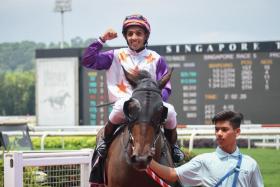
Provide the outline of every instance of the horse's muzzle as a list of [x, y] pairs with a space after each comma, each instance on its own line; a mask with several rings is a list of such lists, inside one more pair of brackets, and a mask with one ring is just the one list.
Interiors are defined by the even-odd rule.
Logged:
[[145, 155], [141, 155], [133, 154], [131, 157], [131, 162], [134, 168], [138, 170], [142, 170], [146, 169], [149, 164], [150, 163], [152, 159], [154, 154], [153, 155], [153, 151], [150, 151], [149, 153]]

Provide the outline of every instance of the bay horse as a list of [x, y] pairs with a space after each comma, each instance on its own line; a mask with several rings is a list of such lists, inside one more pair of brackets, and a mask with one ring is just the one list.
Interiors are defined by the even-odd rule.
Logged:
[[160, 185], [144, 172], [152, 159], [165, 165], [174, 167], [169, 146], [162, 132], [162, 126], [167, 116], [168, 109], [163, 104], [161, 94], [161, 90], [170, 79], [173, 69], [166, 74], [160, 81], [154, 81], [151, 76], [147, 71], [139, 71], [136, 75], [128, 73], [124, 68], [125, 75], [128, 81], [133, 86], [133, 92], [131, 98], [124, 103], [123, 110], [128, 122], [129, 123], [123, 125], [121, 132], [115, 138], [110, 145], [105, 163], [105, 182], [107, 187], [160, 187]]

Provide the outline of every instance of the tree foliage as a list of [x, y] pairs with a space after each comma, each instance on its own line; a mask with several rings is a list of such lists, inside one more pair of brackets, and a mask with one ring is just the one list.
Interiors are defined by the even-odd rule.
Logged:
[[[23, 42], [4, 43], [0, 43], [0, 115], [28, 115], [26, 114], [35, 115], [35, 54], [36, 49], [41, 49], [60, 48], [60, 43], [51, 42], [50, 44], [31, 42], [33, 41], [21, 41]], [[89, 45], [94, 39], [90, 39], [84, 40], [80, 37], [76, 37], [71, 39], [70, 43], [65, 42], [64, 47], [67, 48], [83, 48]]]
[[[21, 41], [23, 42], [5, 43], [0, 43], [0, 74], [1, 72], [12, 71], [26, 71], [33, 70], [35, 66], [35, 50], [37, 49], [41, 49], [60, 48], [60, 42], [54, 43], [56, 42], [52, 42], [48, 44], [42, 43], [37, 43], [30, 41]], [[70, 43], [64, 42], [64, 47], [67, 48], [84, 48], [88, 46], [94, 39], [88, 39], [84, 40], [80, 37], [76, 37], [72, 39], [71, 39]]]
[[16, 42], [17, 43], [4, 43], [0, 44], [0, 72], [11, 71], [19, 70], [22, 71], [26, 71], [30, 70], [34, 68], [34, 64], [35, 50], [37, 48], [45, 48], [45, 44], [41, 43], [36, 44], [35, 42], [25, 41], [24, 41], [20, 43]]
[[0, 77], [0, 99], [1, 97], [0, 103], [1, 115], [29, 115], [27, 114], [34, 115], [35, 113], [35, 79], [34, 72], [32, 71], [13, 71], [15, 72], [10, 72], [2, 73]]

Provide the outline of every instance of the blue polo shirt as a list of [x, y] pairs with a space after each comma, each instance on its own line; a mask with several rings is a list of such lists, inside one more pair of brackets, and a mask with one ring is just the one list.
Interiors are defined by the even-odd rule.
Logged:
[[[187, 163], [179, 167], [175, 168], [177, 174], [182, 185], [187, 186], [200, 186], [211, 187], [215, 186], [222, 177], [229, 171], [236, 167], [238, 160], [238, 155], [241, 154], [238, 147], [234, 153], [230, 154], [225, 152], [221, 149], [217, 147], [215, 152], [209, 153], [205, 153], [197, 156]], [[254, 159], [247, 155], [242, 155], [242, 161], [238, 178], [237, 183], [237, 187], [264, 187], [263, 182], [261, 174], [257, 163]], [[234, 174], [224, 180], [220, 187], [231, 187], [234, 179]]]

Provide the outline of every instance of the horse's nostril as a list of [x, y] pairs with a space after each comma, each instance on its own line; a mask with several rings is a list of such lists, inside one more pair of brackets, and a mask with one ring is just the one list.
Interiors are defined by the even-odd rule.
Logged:
[[131, 158], [131, 162], [134, 163], [136, 162], [136, 155], [132, 155]]
[[151, 162], [151, 161], [153, 157], [152, 156], [148, 156], [147, 160], [149, 161], [147, 162]]

